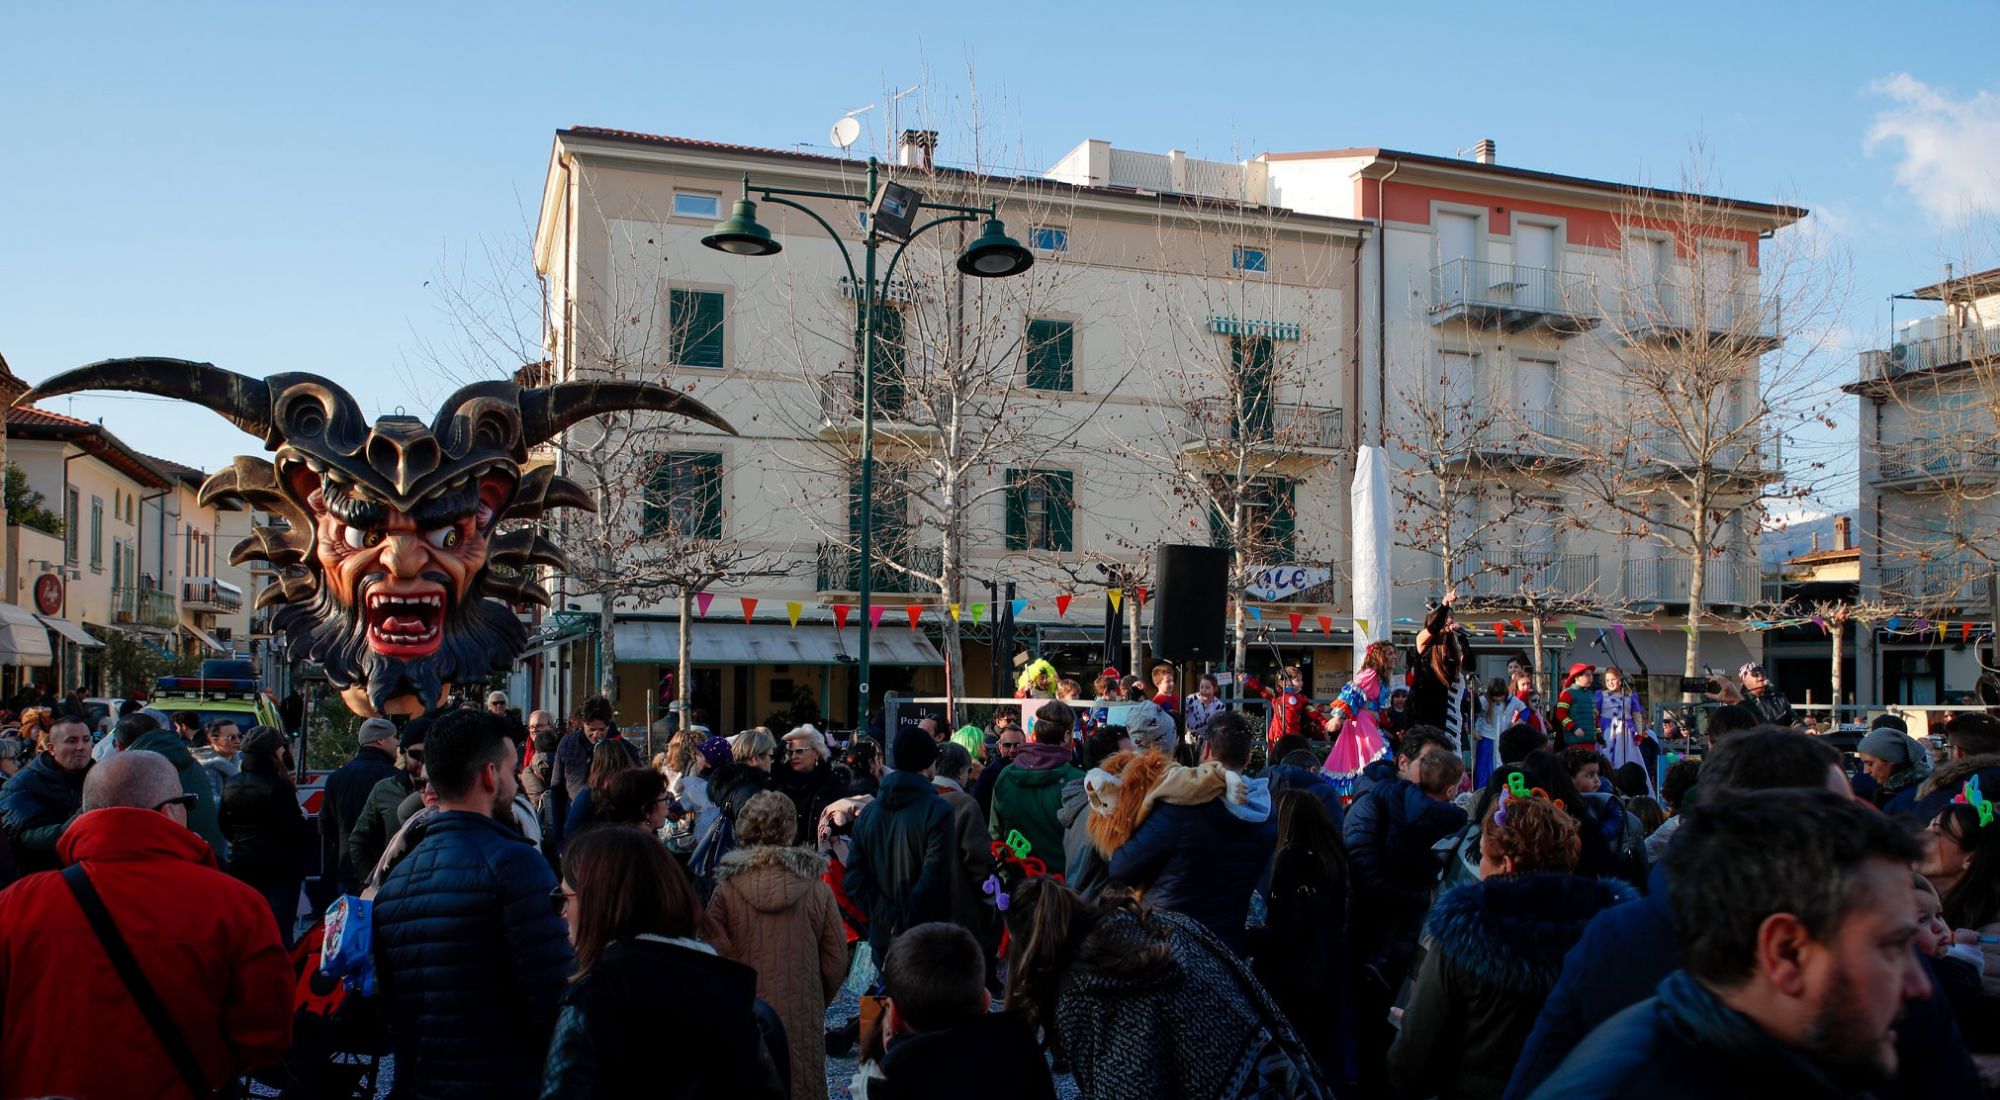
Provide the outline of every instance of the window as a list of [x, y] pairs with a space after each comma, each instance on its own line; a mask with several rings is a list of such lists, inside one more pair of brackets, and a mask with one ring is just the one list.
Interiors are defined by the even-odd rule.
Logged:
[[[1246, 559], [1262, 564], [1286, 564], [1296, 560], [1295, 484], [1288, 478], [1259, 478], [1249, 482], [1240, 492], [1244, 526], [1241, 550]], [[1210, 512], [1212, 545], [1230, 547], [1228, 520], [1221, 510], [1212, 507]], [[1218, 478], [1214, 500], [1219, 504], [1228, 501], [1228, 479]]]
[[675, 365], [706, 368], [724, 367], [724, 333], [725, 303], [723, 294], [716, 292], [670, 289], [670, 361]]
[[1232, 365], [1237, 377], [1239, 407], [1235, 425], [1239, 434], [1235, 438], [1257, 439], [1270, 437], [1273, 424], [1273, 342], [1267, 337], [1234, 336], [1230, 338]]
[[677, 451], [659, 454], [650, 478], [642, 511], [642, 534], [647, 537], [666, 536], [715, 539], [722, 537], [722, 454], [715, 452]]
[[[875, 326], [875, 346], [869, 364], [873, 374], [873, 399], [876, 412], [892, 414], [901, 412], [905, 404], [906, 350], [904, 318], [901, 309], [877, 303]], [[860, 327], [860, 318], [858, 310], [853, 346], [856, 350], [855, 379], [857, 403], [859, 398], [864, 334]]]
[[708, 220], [719, 220], [720, 202], [718, 195], [676, 191], [673, 197], [673, 215], [679, 217], [697, 218]]
[[1251, 273], [1265, 273], [1267, 269], [1268, 259], [1266, 250], [1239, 246], [1233, 250], [1232, 265], [1235, 269]]
[[1073, 551], [1074, 475], [1066, 470], [1012, 470], [1007, 471], [1007, 512], [1006, 545], [1009, 550]]
[[1067, 229], [1047, 226], [1032, 226], [1029, 231], [1029, 244], [1033, 250], [1048, 252], [1063, 252], [1067, 250]]
[[80, 530], [79, 517], [80, 512], [79, 493], [77, 489], [71, 487], [66, 490], [65, 526], [64, 533], [66, 562], [73, 563], [78, 560]]
[[114, 539], [112, 549], [112, 585], [115, 590], [125, 585], [127, 575], [124, 571], [125, 558], [125, 546], [122, 540]]
[[104, 509], [101, 497], [93, 496], [91, 500], [90, 544], [90, 564], [93, 570], [101, 571], [103, 566], [103, 531]]
[[1074, 323], [1069, 321], [1029, 320], [1027, 332], [1027, 386], [1033, 389], [1066, 392], [1073, 390], [1074, 358]]

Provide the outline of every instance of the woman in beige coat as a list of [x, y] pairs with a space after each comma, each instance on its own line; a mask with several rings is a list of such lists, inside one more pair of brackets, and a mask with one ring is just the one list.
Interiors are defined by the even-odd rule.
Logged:
[[825, 1012], [845, 977], [848, 962], [845, 935], [834, 896], [823, 880], [824, 859], [810, 849], [791, 846], [796, 834], [797, 813], [789, 798], [774, 791], [754, 795], [737, 815], [736, 828], [739, 846], [722, 858], [709, 911], [718, 931], [716, 944], [725, 955], [757, 970], [757, 995], [772, 1007], [784, 1026], [790, 1051], [793, 1100], [826, 1097], [824, 1034]]

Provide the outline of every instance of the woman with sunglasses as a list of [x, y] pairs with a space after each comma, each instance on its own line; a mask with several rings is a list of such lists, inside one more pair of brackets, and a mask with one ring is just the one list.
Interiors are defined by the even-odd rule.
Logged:
[[303, 856], [307, 843], [306, 824], [289, 771], [290, 755], [284, 736], [273, 727], [259, 725], [244, 734], [237, 762], [240, 770], [223, 784], [219, 821], [231, 850], [229, 873], [262, 893], [270, 906], [286, 949], [293, 945], [301, 886], [304, 878]]
[[[711, 925], [686, 875], [661, 844], [634, 828], [598, 827], [572, 837], [563, 856], [563, 878], [550, 900], [568, 925], [578, 967], [562, 1002], [544, 1070], [543, 1097], [567, 1100], [637, 1096], [688, 1098], [785, 1098], [787, 1085], [758, 1020], [755, 970], [721, 957], [708, 941]], [[663, 1012], [698, 1010], [700, 1027], [660, 1028]]]

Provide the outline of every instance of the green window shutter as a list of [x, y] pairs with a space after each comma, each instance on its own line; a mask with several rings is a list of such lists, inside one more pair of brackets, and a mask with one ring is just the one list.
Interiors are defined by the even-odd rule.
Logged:
[[649, 466], [641, 511], [641, 533], [643, 537], [655, 537], [665, 532], [669, 524], [668, 502], [672, 492], [672, 455], [655, 453]]
[[[877, 411], [893, 414], [901, 411], [905, 405], [904, 338], [904, 317], [899, 309], [878, 304], [876, 310], [876, 337], [872, 363], [875, 407]], [[856, 397], [858, 402], [863, 341], [862, 312], [858, 307], [853, 345], [856, 350]]]
[[646, 537], [669, 535], [691, 538], [720, 538], [722, 534], [722, 455], [716, 452], [677, 451], [658, 454], [650, 467], [641, 512], [641, 533]]
[[1008, 469], [1006, 473], [1006, 514], [1005, 545], [1008, 550], [1023, 550], [1028, 549], [1025, 489], [1028, 474], [1020, 469]]
[[724, 340], [725, 302], [722, 293], [677, 289], [670, 289], [671, 360], [676, 365], [709, 368], [724, 367]]
[[1270, 564], [1287, 564], [1296, 560], [1295, 545], [1296, 519], [1294, 482], [1289, 479], [1278, 479], [1271, 483], [1270, 493], [1271, 509], [1268, 540], [1277, 558]]
[[1027, 344], [1027, 385], [1032, 389], [1065, 392], [1073, 391], [1074, 359], [1074, 323], [1066, 321], [1032, 320], [1028, 323]]
[[1232, 363], [1239, 379], [1241, 410], [1239, 425], [1241, 438], [1260, 438], [1270, 435], [1273, 412], [1273, 364], [1272, 343], [1268, 338], [1240, 336], [1231, 338]]
[[1051, 549], [1065, 552], [1074, 551], [1073, 525], [1075, 504], [1073, 472], [1068, 471], [1051, 471], [1041, 475], [1050, 491], [1050, 511]]
[[722, 535], [723, 480], [721, 454], [714, 452], [688, 452], [683, 454], [693, 485], [695, 495], [696, 535], [708, 539], [720, 539]]

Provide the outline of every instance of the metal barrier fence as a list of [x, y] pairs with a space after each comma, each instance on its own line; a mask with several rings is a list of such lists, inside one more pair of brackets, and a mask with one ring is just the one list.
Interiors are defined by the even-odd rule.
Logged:
[[[1031, 728], [1034, 709], [1048, 700], [1005, 697], [959, 697], [951, 700], [941, 696], [900, 696], [892, 692], [884, 697], [885, 732], [900, 729], [904, 713], [919, 710], [924, 717], [942, 713], [949, 717], [947, 731], [969, 724], [990, 730], [992, 719], [1003, 710], [1012, 710], [1021, 716], [1023, 729]], [[1241, 711], [1250, 719], [1253, 732], [1268, 728], [1270, 702], [1260, 696], [1243, 697], [1223, 695], [1218, 697], [1233, 709]], [[1131, 703], [1102, 703], [1092, 700], [1076, 700], [1069, 705], [1080, 712], [1087, 712], [1100, 706], [1129, 707]], [[1324, 710], [1332, 700], [1310, 700], [1310, 705]], [[1177, 726], [1185, 725], [1182, 718], [1176, 715]]]

